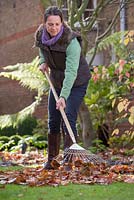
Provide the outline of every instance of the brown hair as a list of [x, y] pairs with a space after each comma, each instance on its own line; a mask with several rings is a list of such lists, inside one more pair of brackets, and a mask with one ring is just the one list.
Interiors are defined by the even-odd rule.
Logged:
[[61, 18], [61, 22], [65, 21], [64, 20], [63, 14], [61, 9], [56, 6], [52, 6], [48, 7], [45, 11], [44, 16], [44, 22], [46, 22], [48, 17], [52, 15], [56, 15], [60, 17]]

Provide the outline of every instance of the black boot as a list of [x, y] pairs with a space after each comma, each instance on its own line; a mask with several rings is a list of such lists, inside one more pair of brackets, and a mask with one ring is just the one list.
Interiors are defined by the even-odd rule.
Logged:
[[49, 133], [48, 136], [48, 160], [44, 165], [44, 169], [45, 169], [49, 170], [54, 168], [52, 166], [51, 163], [54, 158], [55, 157], [59, 154], [60, 144], [60, 135], [61, 135], [60, 133], [56, 134]]

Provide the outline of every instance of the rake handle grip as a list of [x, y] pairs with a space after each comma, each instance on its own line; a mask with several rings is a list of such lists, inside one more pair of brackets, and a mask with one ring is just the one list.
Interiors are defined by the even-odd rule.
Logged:
[[[65, 124], [67, 128], [69, 134], [71, 138], [73, 143], [76, 143], [76, 139], [75, 139], [72, 129], [68, 120], [65, 112], [63, 108], [61, 106], [60, 109], [59, 109]], [[58, 99], [59, 99], [55, 89], [53, 85], [47, 72], [48, 71], [45, 71], [45, 75], [49, 83], [51, 89], [53, 93], [54, 97], [57, 103]]]

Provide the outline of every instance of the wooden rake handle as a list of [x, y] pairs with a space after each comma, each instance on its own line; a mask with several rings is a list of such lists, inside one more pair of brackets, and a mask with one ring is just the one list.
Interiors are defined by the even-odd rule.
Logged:
[[[72, 129], [68, 120], [65, 112], [63, 108], [61, 107], [60, 106], [60, 111], [65, 124], [67, 128], [69, 134], [71, 138], [73, 143], [76, 143], [76, 140], [73, 133]], [[47, 72], [48, 71], [45, 71], [45, 75], [49, 83], [50, 87], [52, 90], [54, 97], [57, 103], [58, 99], [59, 99], [55, 89], [53, 85]]]

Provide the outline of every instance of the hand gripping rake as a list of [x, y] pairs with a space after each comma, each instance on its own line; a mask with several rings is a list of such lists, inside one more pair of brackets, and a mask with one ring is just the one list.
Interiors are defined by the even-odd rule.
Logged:
[[[82, 147], [76, 143], [76, 140], [73, 133], [72, 129], [68, 120], [65, 112], [63, 108], [61, 106], [60, 108], [60, 112], [61, 114], [67, 129], [70, 137], [73, 143], [69, 148], [64, 151], [64, 160], [67, 160], [68, 162], [72, 161], [71, 162], [79, 160], [83, 162], [84, 163], [96, 163], [94, 164], [104, 163], [105, 161], [103, 159], [96, 155], [86, 150]], [[45, 70], [45, 74], [48, 81], [51, 89], [53, 93], [54, 97], [57, 103], [58, 99], [58, 96], [54, 87], [47, 72]]]

